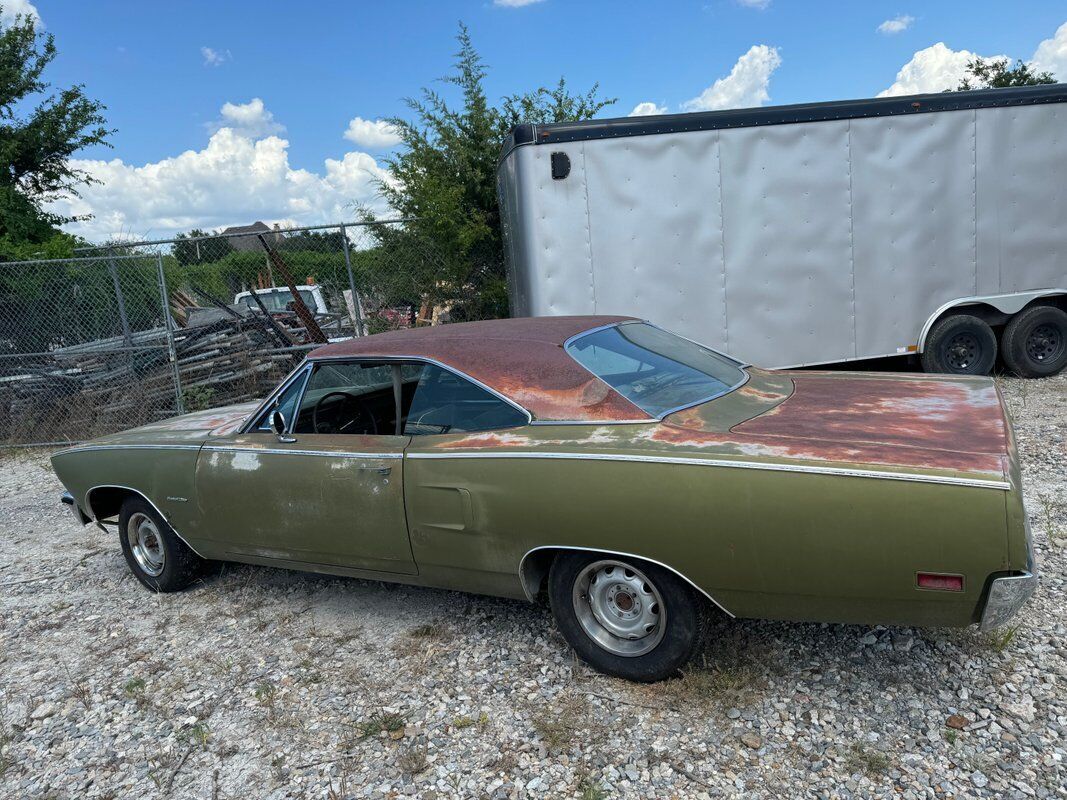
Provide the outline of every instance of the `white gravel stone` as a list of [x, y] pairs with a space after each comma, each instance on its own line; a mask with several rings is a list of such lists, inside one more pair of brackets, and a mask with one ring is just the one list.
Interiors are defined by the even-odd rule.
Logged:
[[[490, 598], [234, 565], [180, 594], [152, 596], [129, 575], [112, 532], [79, 527], [57, 501], [60, 488], [41, 453], [0, 456], [0, 797], [157, 798], [504, 798], [602, 796], [611, 797], [890, 798], [986, 797], [1064, 799], [1067, 766], [1067, 376], [1046, 380], [999, 379], [1015, 417], [1027, 502], [1043, 581], [1013, 633], [946, 630], [716, 620], [698, 668], [720, 672], [701, 693], [682, 680], [645, 687], [599, 676], [574, 660], [544, 608]], [[944, 725], [954, 713], [974, 722], [958, 732]], [[375, 732], [385, 722], [400, 735]]]

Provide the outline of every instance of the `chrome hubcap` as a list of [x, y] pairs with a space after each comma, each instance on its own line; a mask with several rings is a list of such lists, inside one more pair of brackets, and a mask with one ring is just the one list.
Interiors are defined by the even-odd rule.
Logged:
[[586, 566], [575, 580], [572, 596], [573, 605], [578, 620], [586, 634], [605, 650], [616, 655], [630, 657], [640, 656], [654, 649], [663, 638], [666, 618], [664, 604], [656, 587], [645, 575], [632, 566], [616, 560], [601, 560]]
[[155, 578], [161, 574], [165, 566], [165, 552], [161, 535], [154, 521], [145, 514], [139, 512], [131, 515], [127, 525], [127, 540], [135, 561], [143, 572]]

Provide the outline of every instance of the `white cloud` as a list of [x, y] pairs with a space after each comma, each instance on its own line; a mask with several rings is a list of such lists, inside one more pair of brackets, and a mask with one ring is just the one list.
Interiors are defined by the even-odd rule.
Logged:
[[1038, 46], [1033, 56], [1030, 66], [1037, 71], [1049, 71], [1061, 82], [1067, 81], [1067, 21], [1058, 28], [1053, 37], [1042, 41]]
[[493, 0], [494, 5], [501, 7], [514, 8], [523, 7], [544, 1], [542, 0]]
[[0, 27], [13, 23], [16, 16], [20, 15], [32, 18], [37, 28], [43, 28], [44, 26], [39, 13], [33, 3], [28, 0], [0, 0], [2, 7], [0, 10]]
[[877, 28], [878, 32], [888, 35], [898, 34], [908, 29], [916, 19], [912, 16], [908, 15], [897, 15], [899, 16], [884, 21]]
[[763, 10], [769, 7], [771, 0], [737, 0], [738, 4], [745, 7]]
[[213, 133], [226, 128], [234, 130], [239, 136], [256, 139], [286, 131], [285, 127], [275, 120], [272, 113], [265, 108], [261, 98], [254, 98], [246, 104], [225, 103], [220, 110], [221, 118], [209, 124], [209, 130]]
[[210, 229], [256, 221], [313, 224], [353, 217], [353, 205], [366, 205], [380, 213], [389, 213], [374, 181], [391, 179], [369, 154], [352, 150], [338, 159], [326, 159], [320, 172], [291, 168], [287, 153], [289, 142], [274, 135], [253, 136], [237, 127], [225, 126], [212, 133], [206, 147], [138, 166], [115, 159], [109, 161], [74, 159], [71, 165], [92, 175], [99, 183], [82, 188], [80, 197], [55, 201], [50, 207], [57, 213], [74, 216], [93, 214], [93, 219], [65, 226], [68, 230], [98, 242], [118, 236], [164, 236], [196, 227]]
[[755, 45], [739, 58], [727, 77], [718, 79], [698, 96], [684, 103], [684, 108], [689, 111], [699, 111], [758, 106], [769, 100], [768, 88], [771, 76], [782, 62], [777, 48], [764, 45]]
[[643, 116], [658, 115], [667, 113], [667, 106], [660, 106], [653, 102], [646, 102], [637, 103], [634, 109], [627, 115], [632, 117], [637, 116]]
[[1005, 58], [1006, 56], [983, 57], [968, 50], [955, 51], [948, 47], [942, 41], [918, 51], [897, 73], [895, 82], [876, 96], [881, 97], [940, 92], [949, 89], [955, 89], [966, 74], [966, 65], [976, 59]]
[[204, 66], [209, 66], [216, 67], [221, 65], [232, 58], [231, 54], [229, 50], [217, 50], [203, 45], [200, 49], [203, 60]]
[[401, 138], [396, 128], [385, 120], [368, 120], [357, 116], [351, 119], [343, 137], [361, 146], [373, 149], [379, 149], [392, 147], [400, 143]]

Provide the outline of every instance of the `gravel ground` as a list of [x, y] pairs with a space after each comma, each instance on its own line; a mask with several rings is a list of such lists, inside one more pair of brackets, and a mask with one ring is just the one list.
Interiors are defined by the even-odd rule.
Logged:
[[0, 798], [104, 798], [583, 797], [1067, 797], [1067, 616], [1064, 611], [1067, 550], [1067, 376], [1041, 381], [1001, 380], [1015, 416], [1043, 584], [1012, 631], [927, 630], [719, 621], [701, 665], [680, 679], [645, 687], [599, 676], [575, 661], [544, 608], [482, 597], [238, 566], [178, 595], [150, 596], [129, 575], [112, 534], [78, 527], [56, 501], [60, 487], [41, 455], [0, 458]]

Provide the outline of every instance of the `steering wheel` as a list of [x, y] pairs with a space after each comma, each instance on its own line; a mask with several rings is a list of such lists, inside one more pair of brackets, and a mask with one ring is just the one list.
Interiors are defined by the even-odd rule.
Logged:
[[[374, 416], [368, 413], [358, 398], [344, 391], [333, 391], [324, 395], [315, 403], [312, 413], [312, 425], [314, 433], [344, 433], [358, 421], [363, 420], [370, 424], [365, 426], [371, 434], [378, 434], [377, 425]], [[319, 419], [320, 410], [330, 398], [339, 397], [350, 402], [353, 412], [352, 419], [335, 431], [320, 430]]]

